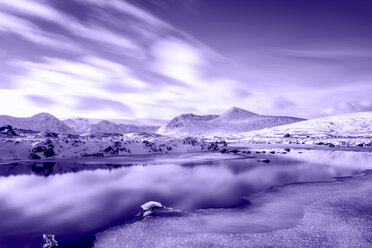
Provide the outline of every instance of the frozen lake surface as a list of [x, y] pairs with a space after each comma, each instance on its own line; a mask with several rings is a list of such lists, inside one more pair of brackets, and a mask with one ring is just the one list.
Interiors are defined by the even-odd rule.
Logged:
[[[140, 205], [151, 200], [158, 201], [169, 207], [185, 211], [187, 216], [166, 218], [152, 218], [126, 225], [101, 234], [97, 247], [122, 247], [120, 243], [110, 243], [111, 237], [115, 237], [133, 247], [146, 237], [150, 246], [161, 239], [166, 243], [159, 244], [170, 247], [185, 242], [184, 247], [193, 246], [197, 247], [217, 244], [238, 245], [239, 240], [249, 240], [254, 245], [253, 233], [272, 232], [297, 225], [303, 214], [303, 206], [311, 203], [309, 199], [327, 197], [341, 192], [338, 184], [330, 183], [308, 184], [298, 184], [286, 186], [277, 195], [273, 189], [268, 193], [259, 193], [273, 186], [283, 185], [295, 182], [309, 182], [328, 181], [341, 177], [356, 176], [363, 179], [364, 190], [362, 193], [370, 197], [371, 176], [359, 177], [364, 170], [372, 169], [372, 154], [367, 152], [293, 149], [285, 154], [278, 154], [283, 149], [259, 149], [262, 153], [239, 155], [212, 153], [195, 153], [164, 155], [134, 156], [98, 159], [88, 159], [34, 162], [28, 161], [0, 165], [0, 247], [42, 247], [42, 233], [54, 233], [61, 247], [92, 247], [96, 234], [114, 226], [120, 225], [131, 219], [141, 210]], [[302, 227], [289, 233], [276, 233], [277, 239], [290, 235], [294, 237], [299, 234]], [[351, 182], [358, 179], [351, 179], [344, 185], [356, 194], [360, 189]], [[257, 159], [269, 158], [271, 163], [259, 163]], [[343, 230], [352, 234], [353, 229], [348, 229], [347, 224]], [[311, 210], [317, 207], [311, 206], [307, 216], [311, 219]], [[262, 243], [268, 239], [260, 234], [260, 238]], [[315, 195], [319, 188], [324, 194]], [[325, 226], [318, 222], [311, 225]], [[270, 199], [276, 199], [271, 207]], [[361, 221], [368, 221], [368, 219], [360, 217]], [[169, 232], [170, 226], [174, 232]], [[274, 150], [276, 154], [269, 154]]]

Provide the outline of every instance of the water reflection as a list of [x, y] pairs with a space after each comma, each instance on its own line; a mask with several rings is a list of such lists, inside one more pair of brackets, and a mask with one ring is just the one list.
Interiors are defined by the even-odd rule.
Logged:
[[[137, 166], [142, 159], [136, 158], [129, 164], [127, 159], [124, 163], [117, 158], [103, 162], [91, 161], [86, 165], [79, 162], [52, 162], [12, 165], [1, 165], [0, 174], [0, 229], [0, 247], [41, 247], [41, 233], [55, 233], [62, 247], [89, 247], [94, 233], [124, 222], [140, 211], [139, 206], [150, 199], [181, 210], [190, 210], [204, 208], [228, 208], [240, 206], [245, 203], [240, 198], [276, 185], [297, 182], [327, 180], [331, 178], [358, 174], [361, 170], [372, 166], [370, 154], [349, 152], [353, 155], [336, 155], [329, 151], [304, 151], [300, 153], [293, 150], [287, 154], [280, 155], [267, 153], [258, 155], [271, 160], [270, 164], [257, 163], [257, 158], [232, 157], [228, 155], [225, 157], [220, 154], [198, 154], [194, 156], [191, 154], [168, 157], [162, 162], [160, 157], [153, 159], [144, 158], [143, 161], [149, 166]], [[315, 161], [314, 157], [322, 158]]]
[[89, 171], [102, 169], [105, 170], [110, 170], [125, 167], [143, 165], [141, 164], [114, 164], [110, 163], [100, 164], [92, 163], [94, 164], [89, 164], [73, 162], [37, 162], [39, 163], [31, 162], [26, 162], [22, 163], [16, 163], [10, 164], [0, 165], [0, 177], [3, 176], [3, 177], [25, 175], [34, 175], [46, 177], [53, 175], [63, 174], [70, 173], [76, 173], [82, 171]]

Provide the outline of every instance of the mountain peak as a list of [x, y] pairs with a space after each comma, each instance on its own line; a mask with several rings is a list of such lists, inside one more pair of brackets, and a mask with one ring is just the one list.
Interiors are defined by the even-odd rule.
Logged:
[[39, 113], [35, 115], [34, 114], [31, 118], [43, 119], [52, 118], [56, 118], [56, 117], [50, 114], [45, 112], [40, 112], [42, 113]]
[[241, 108], [235, 107], [231, 107], [231, 108], [224, 113], [223, 113], [222, 117], [240, 118], [250, 117], [253, 116], [258, 115], [254, 113]]

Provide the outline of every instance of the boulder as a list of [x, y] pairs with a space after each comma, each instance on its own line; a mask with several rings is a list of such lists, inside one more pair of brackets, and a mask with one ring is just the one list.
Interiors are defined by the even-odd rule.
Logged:
[[44, 152], [44, 156], [47, 157], [51, 157], [55, 156], [55, 152], [54, 152], [53, 148], [49, 148], [45, 151]]
[[1, 135], [9, 137], [18, 136], [14, 131], [12, 127], [13, 126], [8, 125], [7, 125], [0, 127], [0, 133]]
[[181, 211], [175, 210], [174, 209], [163, 206], [160, 202], [152, 201], [150, 201], [142, 205], [141, 206], [142, 210], [137, 216], [141, 217], [154, 216], [173, 216], [181, 214]]
[[31, 159], [41, 159], [41, 157], [35, 153], [31, 153], [30, 156]]
[[268, 159], [260, 159], [256, 162], [266, 163], [270, 163], [270, 160]]

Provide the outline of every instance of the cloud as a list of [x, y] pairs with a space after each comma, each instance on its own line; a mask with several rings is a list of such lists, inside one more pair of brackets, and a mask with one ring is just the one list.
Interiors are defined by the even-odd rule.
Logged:
[[[77, 36], [98, 42], [102, 45], [107, 45], [106, 49], [117, 52], [134, 52], [137, 56], [142, 57], [141, 52], [142, 51], [138, 44], [129, 38], [114, 32], [94, 23], [84, 24], [71, 16], [55, 9], [45, 3], [39, 2], [34, 2], [19, 0], [22, 2], [16, 2], [0, 0], [0, 6], [3, 6], [5, 10], [30, 16], [34, 18], [41, 19], [57, 24], [62, 28]], [[6, 24], [11, 27], [8, 31], [15, 27], [17, 28], [19, 34], [31, 41], [36, 42], [40, 41], [42, 44], [49, 45], [58, 42], [57, 36], [47, 32], [42, 32], [31, 22], [25, 20], [15, 16], [3, 13], [4, 18], [0, 18], [1, 21], [6, 21]], [[58, 43], [60, 47], [68, 46], [68, 44]], [[118, 51], [118, 48], [125, 49], [122, 51]], [[29, 31], [24, 34], [21, 31]], [[108, 47], [108, 45], [112, 45], [116, 47]], [[50, 38], [44, 38], [48, 36], [53, 36]], [[78, 46], [76, 42], [74, 46]], [[15, 23], [15, 26], [10, 24]]]
[[131, 108], [124, 104], [124, 103], [112, 100], [105, 99], [101, 98], [91, 97], [79, 97], [77, 100], [78, 103], [75, 107], [79, 110], [111, 110], [114, 112], [120, 112], [124, 114], [127, 114], [132, 112]]
[[273, 102], [273, 104], [274, 108], [281, 109], [286, 109], [297, 105], [296, 103], [284, 97], [280, 96], [281, 97], [277, 97]]
[[24, 96], [34, 104], [37, 106], [42, 107], [52, 107], [50, 106], [56, 104], [56, 102], [52, 99], [48, 97], [37, 95], [26, 95]]
[[278, 49], [279, 53], [288, 56], [296, 57], [311, 58], [332, 59], [349, 58], [353, 58], [357, 57], [364, 58], [370, 58], [372, 57], [372, 53], [371, 52], [367, 52], [364, 50], [351, 49], [349, 48], [342, 49], [326, 48], [328, 49], [322, 48], [324, 49]]
[[325, 114], [328, 115], [335, 115], [340, 114], [357, 112], [372, 111], [372, 101], [364, 100], [363, 101], [353, 102], [339, 102], [333, 106], [328, 108], [322, 112]]
[[38, 45], [42, 45], [57, 49], [61, 49], [66, 50], [73, 52], [84, 52], [84, 49], [79, 45], [68, 38], [60, 35], [52, 34], [43, 31], [36, 25], [22, 18], [16, 17], [16, 16], [0, 12], [0, 31], [15, 34], [21, 37]]
[[95, 4], [101, 7], [109, 7], [113, 9], [129, 15], [136, 18], [138, 20], [144, 22], [148, 25], [153, 26], [155, 25], [158, 28], [171, 28], [171, 26], [167, 23], [158, 18], [146, 11], [134, 5], [127, 2], [128, 1], [112, 0], [109, 1], [105, 0], [82, 0], [91, 4]]
[[196, 47], [184, 41], [177, 39], [168, 39], [170, 38], [161, 40], [155, 44], [152, 48], [152, 54], [154, 58], [153, 70], [161, 73], [167, 76], [194, 86], [198, 86], [199, 82], [200, 72], [200, 68], [205, 64], [205, 59], [201, 51]]
[[39, 18], [43, 18], [49, 20], [57, 20], [61, 22], [63, 22], [63, 16], [56, 10], [52, 8], [47, 5], [43, 4], [39, 1], [19, 0], [16, 1], [0, 0], [0, 5], [2, 9], [7, 10], [12, 12], [21, 13], [34, 16]]

